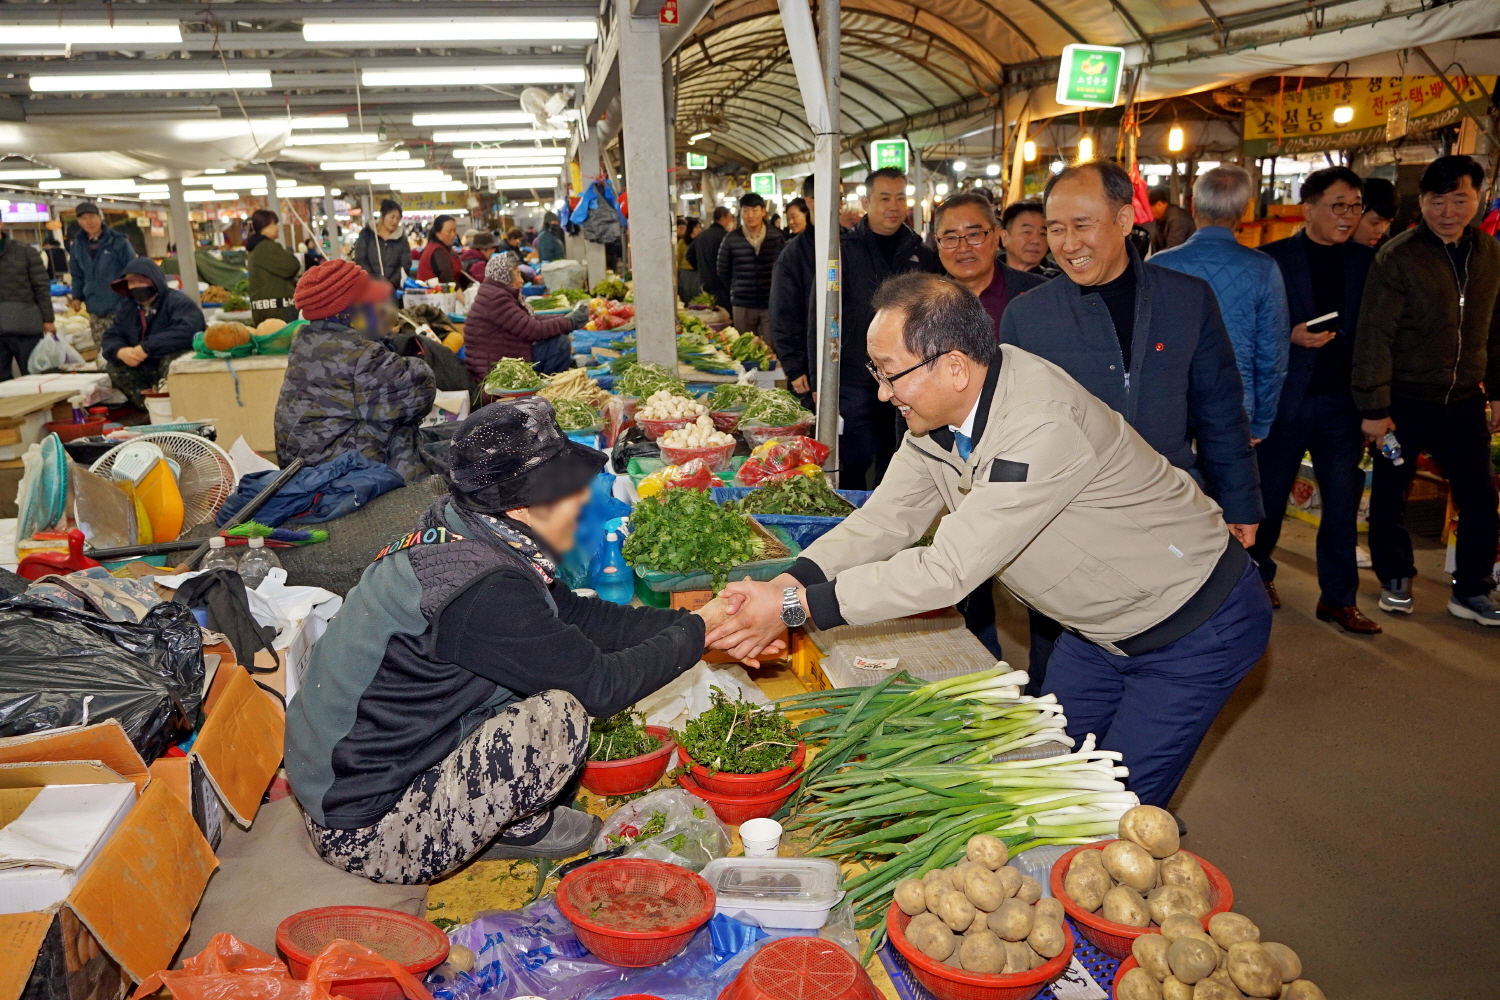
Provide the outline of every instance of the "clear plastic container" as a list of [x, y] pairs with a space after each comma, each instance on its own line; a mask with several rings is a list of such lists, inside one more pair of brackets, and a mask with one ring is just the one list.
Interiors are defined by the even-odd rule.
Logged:
[[831, 910], [842, 900], [844, 893], [839, 888], [842, 878], [837, 864], [831, 860], [818, 858], [756, 858], [732, 857], [715, 859], [704, 868], [700, 875], [714, 888], [717, 913], [765, 928], [815, 930], [823, 927]]
[[282, 566], [273, 551], [265, 546], [264, 537], [253, 536], [248, 539], [248, 549], [239, 561], [239, 572], [247, 588], [256, 589], [265, 578], [270, 570]]
[[218, 569], [239, 570], [239, 558], [226, 547], [226, 540], [221, 536], [212, 536], [209, 540], [210, 550], [198, 568], [205, 572]]

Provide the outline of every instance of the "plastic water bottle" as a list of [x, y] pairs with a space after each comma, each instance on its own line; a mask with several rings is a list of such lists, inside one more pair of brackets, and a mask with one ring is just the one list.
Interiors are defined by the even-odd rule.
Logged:
[[595, 566], [592, 583], [600, 598], [621, 605], [629, 604], [632, 599], [634, 590], [632, 573], [623, 556], [620, 535], [616, 530], [606, 533], [602, 557]]
[[248, 539], [248, 550], [239, 560], [239, 572], [247, 588], [256, 589], [265, 578], [270, 569], [281, 567], [279, 560], [272, 550], [266, 548], [264, 537], [253, 536]]
[[1382, 440], [1380, 449], [1383, 456], [1396, 466], [1402, 465], [1404, 461], [1399, 443], [1393, 431], [1387, 431]]
[[209, 540], [210, 551], [199, 566], [200, 570], [205, 572], [218, 569], [239, 570], [239, 558], [227, 549], [225, 537], [219, 536], [212, 536]]

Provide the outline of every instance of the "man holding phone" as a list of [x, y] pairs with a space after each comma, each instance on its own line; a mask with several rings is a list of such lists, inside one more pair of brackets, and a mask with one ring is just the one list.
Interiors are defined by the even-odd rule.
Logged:
[[1287, 501], [1304, 455], [1310, 452], [1321, 498], [1321, 516], [1316, 545], [1320, 595], [1315, 611], [1319, 620], [1336, 622], [1347, 631], [1370, 636], [1382, 629], [1357, 608], [1357, 515], [1365, 478], [1359, 466], [1366, 444], [1351, 389], [1352, 341], [1367, 273], [1375, 251], [1350, 239], [1362, 217], [1362, 179], [1347, 167], [1331, 167], [1308, 174], [1300, 190], [1306, 223], [1297, 235], [1259, 247], [1281, 266], [1291, 327], [1288, 371], [1270, 434], [1256, 446], [1266, 516], [1249, 551], [1257, 563], [1274, 606], [1281, 606], [1274, 585], [1276, 565], [1272, 555], [1279, 538]]

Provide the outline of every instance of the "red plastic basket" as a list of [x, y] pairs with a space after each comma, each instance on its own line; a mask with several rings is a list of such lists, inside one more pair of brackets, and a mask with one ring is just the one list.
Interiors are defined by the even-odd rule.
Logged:
[[[715, 911], [715, 895], [709, 884], [698, 875], [672, 864], [639, 858], [602, 860], [571, 872], [560, 882], [556, 894], [557, 907], [570, 922], [582, 945], [604, 962], [627, 967], [646, 967], [663, 963], [687, 946], [697, 929], [711, 918]], [[684, 908], [690, 915], [675, 923], [643, 930], [622, 929], [598, 922], [589, 914], [628, 893], [661, 898]]]
[[728, 468], [736, 447], [734, 443], [724, 445], [702, 448], [679, 448], [662, 445], [660, 451], [662, 460], [672, 465], [680, 465], [692, 459], [702, 459], [711, 470], [720, 471]]
[[655, 441], [667, 432], [692, 425], [697, 420], [696, 416], [666, 419], [652, 419], [640, 417], [637, 413], [635, 417], [636, 424], [649, 440]]
[[1040, 966], [1024, 973], [1008, 974], [987, 974], [966, 972], [925, 955], [905, 938], [904, 931], [912, 919], [892, 901], [887, 912], [887, 932], [892, 944], [906, 960], [917, 980], [938, 1000], [1029, 1000], [1037, 995], [1069, 965], [1075, 947], [1071, 928], [1064, 922], [1065, 945], [1063, 951]]
[[769, 817], [780, 809], [800, 785], [800, 776], [772, 791], [749, 795], [725, 794], [704, 789], [689, 775], [680, 775], [677, 780], [684, 789], [709, 803], [720, 820], [729, 825], [738, 825], [751, 819]]
[[1118, 1000], [1118, 993], [1121, 981], [1127, 972], [1138, 967], [1138, 964], [1133, 955], [1127, 957], [1121, 962], [1111, 986], [1111, 995], [1112, 1000]]
[[[358, 906], [331, 906], [305, 910], [289, 916], [278, 925], [275, 936], [277, 948], [285, 959], [294, 978], [303, 979], [312, 960], [334, 939], [341, 938], [366, 946], [383, 957], [399, 963], [418, 978], [447, 958], [449, 940], [442, 930], [432, 924], [403, 912], [382, 908]], [[393, 978], [340, 981], [335, 991], [351, 1000], [402, 1000], [405, 994]]]
[[817, 938], [793, 937], [772, 942], [761, 948], [749, 959], [736, 977], [718, 996], [718, 1000], [882, 1000], [882, 996], [866, 972], [843, 949], [828, 941]]
[[646, 731], [660, 742], [660, 749], [646, 754], [621, 760], [586, 763], [581, 782], [585, 788], [597, 795], [610, 796], [626, 795], [649, 789], [659, 781], [668, 768], [675, 745], [668, 728], [657, 726], [645, 726]]
[[59, 422], [50, 422], [45, 425], [47, 431], [58, 435], [59, 439], [64, 442], [72, 441], [78, 438], [102, 434], [104, 426], [108, 421], [107, 416], [95, 420], [91, 420], [81, 423], [75, 423], [71, 421]]
[[733, 433], [738, 426], [743, 414], [743, 407], [736, 410], [730, 410], [710, 411], [710, 417], [716, 429], [726, 433]]
[[[1108, 841], [1096, 844], [1084, 845], [1067, 852], [1052, 867], [1049, 879], [1052, 895], [1061, 902], [1068, 917], [1077, 923], [1082, 934], [1099, 949], [1112, 957], [1122, 959], [1130, 955], [1134, 938], [1159, 930], [1154, 923], [1144, 927], [1134, 927], [1107, 920], [1098, 914], [1086, 911], [1071, 899], [1062, 888], [1072, 857], [1082, 850], [1103, 850]], [[1201, 921], [1206, 930], [1208, 918], [1217, 913], [1232, 910], [1234, 897], [1230, 883], [1220, 870], [1196, 854], [1185, 852], [1198, 861], [1210, 883], [1210, 913]]]
[[727, 772], [712, 772], [695, 762], [681, 746], [677, 748], [680, 761], [690, 767], [690, 772], [695, 783], [704, 790], [739, 797], [770, 792], [782, 786], [803, 766], [806, 754], [805, 744], [799, 741], [789, 764], [775, 770], [753, 774], [738, 774]]

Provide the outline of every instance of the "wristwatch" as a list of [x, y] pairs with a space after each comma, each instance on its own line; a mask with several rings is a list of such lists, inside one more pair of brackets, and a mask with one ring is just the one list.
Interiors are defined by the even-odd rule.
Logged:
[[789, 627], [795, 627], [803, 625], [807, 620], [808, 616], [798, 598], [798, 587], [786, 587], [784, 591], [784, 596], [781, 615], [783, 622]]

